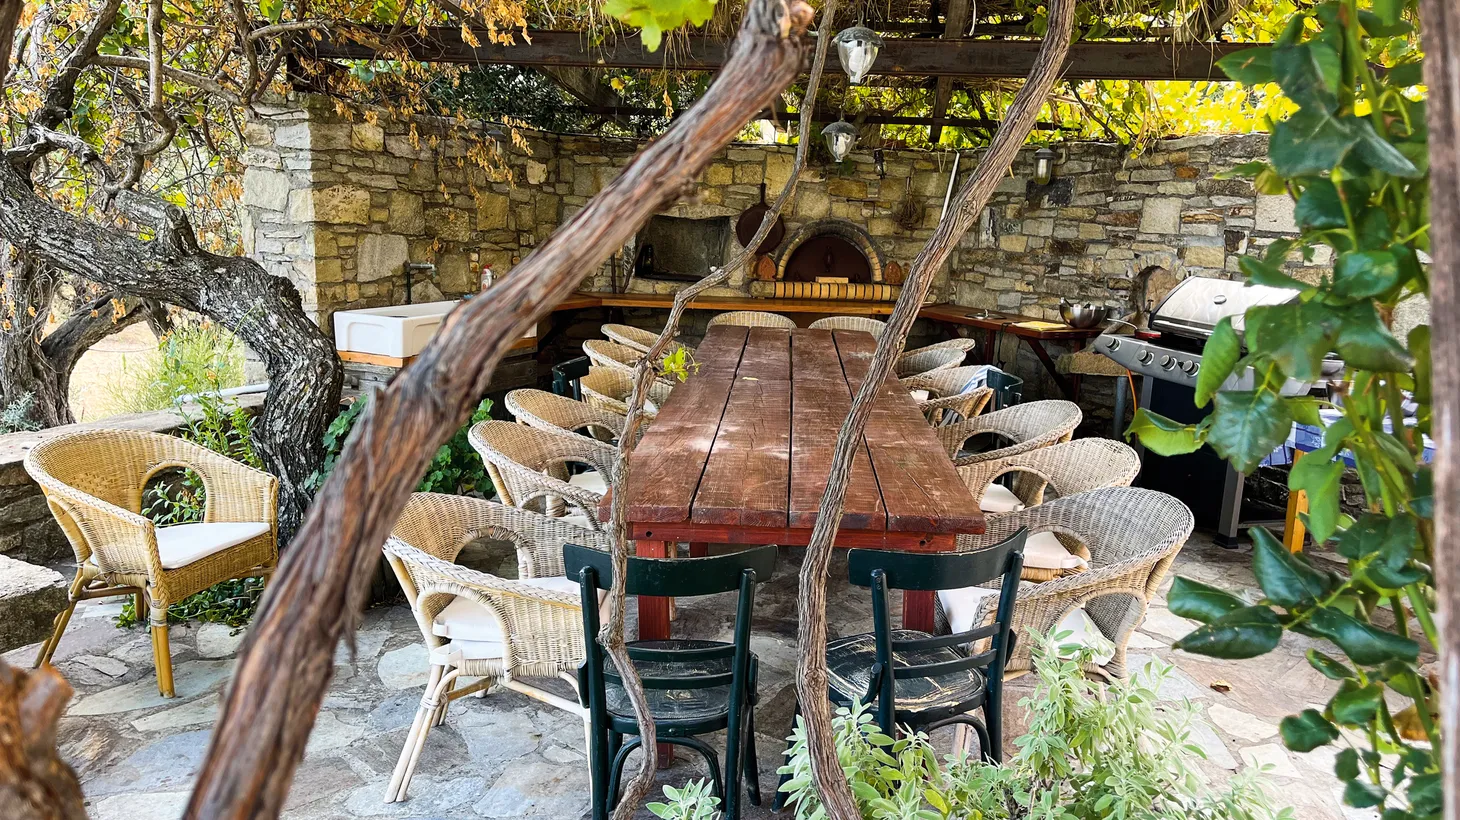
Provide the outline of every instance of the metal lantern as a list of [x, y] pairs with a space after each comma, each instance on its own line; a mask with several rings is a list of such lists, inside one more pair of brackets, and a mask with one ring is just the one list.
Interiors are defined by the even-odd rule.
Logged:
[[1036, 183], [1040, 185], [1048, 185], [1054, 177], [1054, 167], [1059, 157], [1058, 153], [1047, 146], [1038, 149], [1035, 153], [1035, 165], [1034, 178]]
[[860, 25], [839, 32], [835, 37], [839, 62], [853, 84], [861, 83], [869, 74], [883, 44], [883, 38], [872, 30]]
[[855, 146], [857, 139], [857, 130], [853, 125], [843, 120], [838, 120], [823, 129], [822, 134], [826, 142], [827, 147], [834, 161], [841, 162], [846, 158]]

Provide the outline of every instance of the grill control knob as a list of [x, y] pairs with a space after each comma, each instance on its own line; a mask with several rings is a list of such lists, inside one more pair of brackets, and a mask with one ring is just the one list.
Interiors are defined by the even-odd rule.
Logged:
[[1163, 369], [1168, 370], [1172, 369], [1176, 364], [1176, 358], [1166, 355], [1161, 358], [1160, 365]]
[[1155, 359], [1154, 354], [1148, 350], [1141, 353], [1138, 358], [1139, 363], [1143, 365], [1148, 365]]
[[1113, 351], [1117, 350], [1120, 346], [1120, 341], [1115, 338], [1110, 338], [1106, 343], [1107, 349]]
[[1199, 363], [1195, 361], [1183, 361], [1180, 365], [1181, 370], [1189, 376], [1195, 376], [1199, 368]]

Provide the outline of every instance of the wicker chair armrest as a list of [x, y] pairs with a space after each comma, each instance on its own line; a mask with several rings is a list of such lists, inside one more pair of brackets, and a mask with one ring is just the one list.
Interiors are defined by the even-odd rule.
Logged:
[[156, 525], [147, 518], [50, 479], [42, 484], [50, 503], [61, 508], [75, 525], [97, 565], [105, 571], [157, 576], [163, 571], [156, 541]]
[[565, 506], [582, 512], [588, 521], [592, 522], [594, 531], [604, 531], [606, 524], [598, 521], [598, 506], [601, 496], [589, 490], [557, 480], [549, 476], [541, 476], [542, 480], [537, 487], [519, 495], [519, 502], [524, 508], [530, 502], [539, 498], [549, 499], [554, 497], [559, 498], [564, 502]]
[[207, 490], [205, 520], [211, 522], [264, 522], [274, 525], [277, 519], [277, 503], [278, 479], [271, 474], [199, 447], [202, 452], [187, 459], [190, 468], [199, 474]]

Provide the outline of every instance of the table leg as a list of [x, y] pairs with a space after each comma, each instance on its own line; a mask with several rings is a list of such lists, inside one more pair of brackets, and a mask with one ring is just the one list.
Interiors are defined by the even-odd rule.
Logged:
[[998, 329], [990, 328], [986, 330], [985, 341], [983, 348], [982, 364], [989, 365], [995, 364], [995, 357], [999, 333]]
[[709, 556], [709, 546], [708, 542], [689, 542], [689, 554], [691, 558], [701, 558]]
[[934, 620], [935, 592], [929, 591], [903, 591], [903, 628], [931, 633], [934, 631]]
[[1071, 401], [1076, 401], [1078, 397], [1078, 389], [1069, 382], [1064, 375], [1060, 374], [1054, 361], [1039, 340], [1031, 338], [1025, 338], [1026, 343], [1030, 346], [1045, 368], [1060, 389], [1065, 398]]
[[[670, 616], [671, 598], [651, 596], [638, 596], [638, 640], [661, 640], [670, 638]], [[635, 541], [635, 552], [638, 557], [666, 558], [671, 556], [674, 544], [670, 542], [639, 539]], [[674, 760], [673, 746], [669, 744], [656, 744], [656, 754], [657, 766], [662, 769], [670, 766]]]
[[[1308, 500], [1305, 491], [1297, 490], [1290, 490], [1286, 507], [1284, 534], [1284, 545], [1293, 553], [1301, 551], [1304, 543], [1305, 528], [1298, 514], [1308, 511]], [[1304, 455], [1302, 451], [1294, 449], [1292, 462], [1290, 469], [1296, 467], [1299, 459]]]

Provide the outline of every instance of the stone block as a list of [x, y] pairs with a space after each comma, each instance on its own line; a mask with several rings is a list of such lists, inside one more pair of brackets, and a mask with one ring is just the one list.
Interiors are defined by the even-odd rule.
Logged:
[[830, 198], [827, 191], [820, 186], [807, 186], [800, 189], [798, 195], [799, 200], [796, 207], [796, 215], [808, 219], [819, 219], [827, 217], [830, 212]]
[[431, 208], [425, 214], [425, 226], [428, 234], [448, 241], [465, 242], [471, 239], [473, 234], [473, 219], [470, 214], [453, 208]]
[[275, 128], [273, 132], [273, 143], [281, 148], [302, 149], [307, 149], [311, 147], [310, 136], [310, 128], [308, 122], [299, 122]]
[[1022, 231], [1025, 235], [1047, 237], [1053, 235], [1054, 220], [1049, 218], [1043, 218], [1039, 219], [1029, 219], [1024, 222]]
[[1142, 233], [1165, 234], [1179, 233], [1181, 221], [1182, 200], [1176, 198], [1154, 197], [1146, 200], [1142, 208], [1139, 229]]
[[1183, 249], [1183, 260], [1187, 267], [1215, 268], [1219, 269], [1225, 267], [1226, 255], [1225, 248], [1220, 246], [1194, 246]]
[[442, 290], [456, 294], [476, 292], [479, 288], [479, 280], [472, 270], [469, 259], [465, 253], [444, 253], [437, 258], [437, 277]]
[[55, 616], [66, 607], [68, 598], [66, 579], [55, 571], [0, 555], [0, 653], [44, 640], [51, 632]]
[[370, 282], [402, 274], [404, 264], [409, 260], [409, 245], [406, 237], [398, 234], [369, 234], [361, 241], [357, 254], [356, 279], [361, 282]]
[[[481, 230], [488, 230], [507, 229], [509, 220], [510, 198], [500, 194], [484, 192], [476, 197], [476, 229]], [[591, 169], [577, 169], [581, 171], [588, 171], [591, 180]]]
[[384, 144], [384, 131], [379, 126], [367, 123], [360, 123], [352, 126], [350, 147], [355, 150], [374, 152], [383, 150]]
[[998, 247], [1002, 250], [1011, 252], [1022, 253], [1027, 249], [1028, 243], [1028, 237], [1021, 234], [1006, 234], [998, 237]]
[[317, 121], [310, 123], [310, 148], [316, 152], [328, 150], [344, 150], [352, 147], [352, 136], [353, 126], [347, 123], [326, 123]]
[[282, 171], [270, 170], [260, 167], [247, 167], [243, 177], [243, 189], [242, 202], [247, 205], [274, 211], [283, 211], [287, 208], [290, 188], [288, 175]]
[[300, 222], [313, 221], [336, 224], [370, 224], [370, 191], [355, 186], [341, 184], [313, 190], [298, 190], [291, 192], [289, 202], [289, 215], [291, 220]]
[[531, 160], [528, 160], [526, 164], [526, 181], [531, 185], [540, 185], [546, 180], [547, 174], [547, 165], [543, 163]]
[[864, 199], [868, 195], [866, 183], [860, 180], [847, 178], [832, 178], [827, 185], [830, 195], [851, 199]]
[[769, 192], [767, 196], [773, 196], [784, 187], [789, 180], [794, 162], [794, 158], [791, 154], [768, 152], [765, 157], [765, 181]]
[[392, 191], [389, 196], [388, 215], [388, 227], [392, 232], [404, 234], [417, 234], [423, 232], [425, 224], [422, 196], [402, 191]]
[[1256, 195], [1255, 219], [1254, 226], [1256, 230], [1280, 233], [1298, 233], [1298, 227], [1294, 218], [1294, 200], [1285, 194], [1273, 195]]

